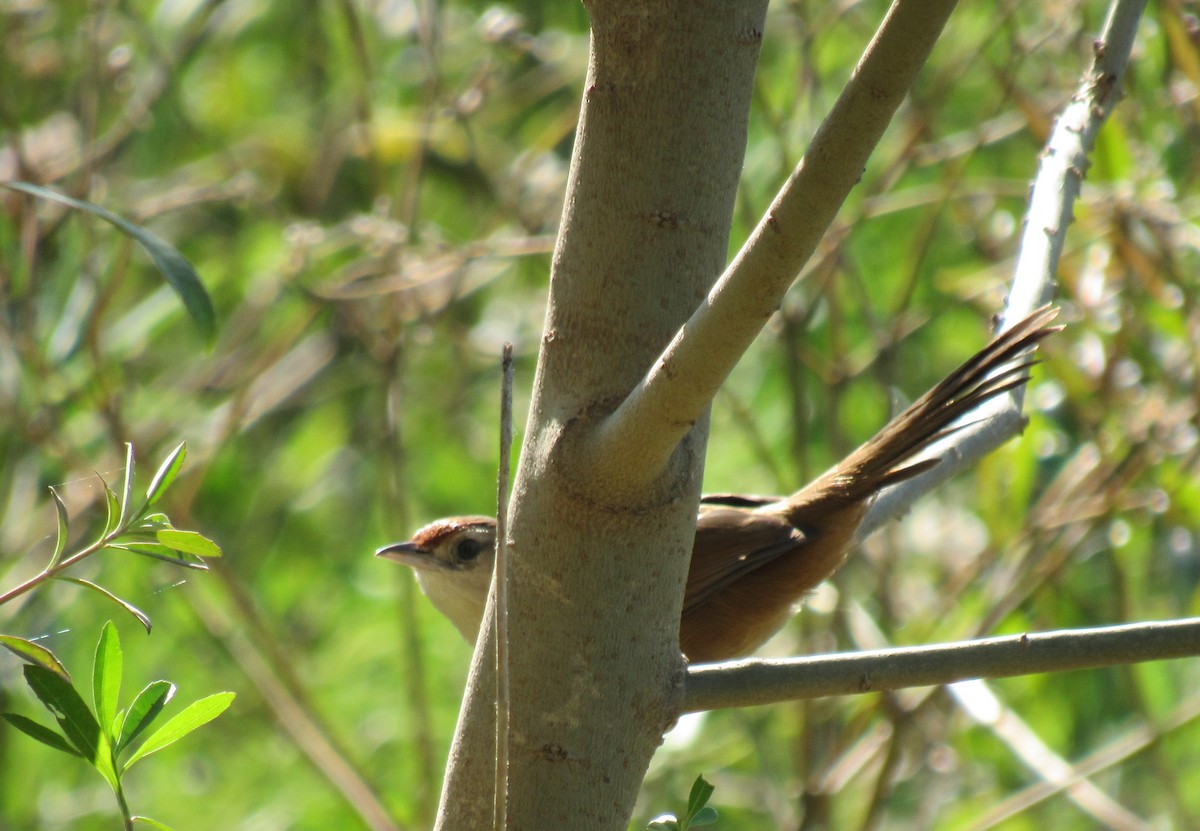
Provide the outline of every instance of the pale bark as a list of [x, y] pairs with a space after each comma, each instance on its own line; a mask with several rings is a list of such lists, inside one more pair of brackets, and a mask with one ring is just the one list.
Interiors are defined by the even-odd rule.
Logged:
[[782, 660], [748, 660], [697, 667], [689, 670], [684, 706], [686, 712], [756, 705], [829, 696], [889, 691], [910, 687], [943, 685], [974, 678], [1000, 678], [1044, 672], [1089, 669], [1200, 655], [1200, 617], [1097, 628], [1027, 634], [934, 645], [824, 655]]
[[[1200, 654], [1196, 620], [1163, 622], [1059, 634], [1037, 650], [1010, 652], [984, 641], [855, 656], [820, 656], [777, 665], [769, 663], [728, 665], [689, 670], [687, 710], [739, 706], [915, 685], [942, 684], [971, 677], [994, 678], [1020, 674], [1103, 666]], [[1030, 203], [1003, 323], [1016, 322], [1051, 298], [1057, 266], [1096, 135], [1121, 97], [1121, 82], [1146, 0], [1114, 0], [1101, 34], [1095, 42], [1093, 60], [1047, 142], [1030, 196]], [[1020, 409], [1023, 392], [995, 399], [971, 414], [972, 424], [927, 451], [926, 456], [943, 458], [940, 465], [879, 495], [857, 532], [860, 540], [903, 511], [924, 494], [1019, 432], [1025, 421]]]
[[[841, 204], [937, 38], [954, 0], [897, 1], [853, 80], [759, 231], [712, 294], [708, 291], [723, 267], [766, 3], [593, 1], [589, 7], [592, 25], [591, 59], [551, 281], [550, 299], [527, 430], [511, 502], [508, 617], [510, 716], [507, 816], [494, 827], [623, 829], [651, 756], [680, 709], [683, 675], [677, 631], [701, 482], [709, 399], [782, 296]], [[480, 634], [444, 788], [438, 828], [492, 828], [495, 741], [493, 629], [490, 610]]]
[[729, 267], [664, 353], [587, 446], [589, 465], [607, 481], [625, 481], [638, 474], [622, 464], [620, 449], [636, 443], [657, 461], [670, 454], [693, 420], [705, 411], [721, 384], [780, 303], [820, 241], [849, 192], [859, 180], [871, 154], [925, 62], [957, 0], [894, 3], [830, 113], [812, 139], [807, 152]]
[[[746, 123], [766, 3], [593, 2], [592, 53], [558, 247], [555, 252], [545, 331], [527, 430], [511, 503], [509, 788], [507, 828], [623, 828], [650, 758], [678, 708], [683, 671], [676, 631], [703, 463], [706, 419], [700, 418], [669, 464], [650, 468], [642, 482], [622, 492], [599, 489], [572, 451], [573, 444], [628, 393], [693, 310], [722, 268], [745, 141]], [[442, 800], [438, 828], [491, 828], [494, 734], [492, 649], [477, 648]], [[620, 451], [636, 467], [641, 449], [627, 446]], [[490, 616], [479, 637], [485, 646], [493, 637]]]
[[[1095, 42], [1092, 63], [1083, 74], [1078, 88], [1059, 118], [1040, 158], [1039, 170], [1030, 190], [1030, 198], [1001, 328], [1011, 325], [1052, 299], [1059, 262], [1096, 136], [1121, 97], [1122, 80], [1146, 0], [1113, 0], [1103, 29]], [[944, 461], [932, 470], [882, 493], [872, 506], [859, 529], [858, 538], [862, 539], [908, 509], [916, 500], [962, 470], [967, 469], [1022, 430], [1026, 421], [1022, 413], [1024, 387], [992, 401], [971, 416], [976, 423], [926, 452], [925, 457], [942, 456]]]

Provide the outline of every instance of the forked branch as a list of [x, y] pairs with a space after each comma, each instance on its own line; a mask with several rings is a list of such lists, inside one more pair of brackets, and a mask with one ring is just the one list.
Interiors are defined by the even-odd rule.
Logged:
[[640, 383], [595, 434], [588, 448], [587, 470], [600, 481], [619, 480], [629, 474], [625, 466], [612, 466], [635, 447], [646, 475], [656, 477], [682, 438], [711, 403], [713, 396], [774, 311], [823, 236], [849, 192], [859, 180], [868, 159], [933, 48], [955, 4], [955, 0], [896, 0], [829, 115], [819, 128], [806, 153], [745, 245], [702, 303]]
[[[750, 661], [689, 670], [684, 710], [690, 711], [850, 693], [949, 683], [968, 678], [991, 678], [1058, 670], [1091, 668], [1200, 654], [1200, 619], [1183, 620], [1041, 634], [908, 649], [798, 659], [786, 662]], [[1073, 207], [1096, 135], [1119, 97], [1121, 82], [1145, 0], [1114, 0], [1101, 35], [1095, 43], [1094, 60], [1048, 141], [1034, 186], [1012, 287], [1004, 317], [1005, 323], [1015, 322], [1049, 299]], [[949, 446], [935, 446], [928, 452], [942, 456], [943, 462], [926, 473], [881, 494], [858, 530], [860, 540], [909, 506], [920, 496], [1020, 431], [1024, 424], [1019, 393], [998, 398], [990, 412], [986, 406], [971, 416], [976, 422], [947, 439]]]

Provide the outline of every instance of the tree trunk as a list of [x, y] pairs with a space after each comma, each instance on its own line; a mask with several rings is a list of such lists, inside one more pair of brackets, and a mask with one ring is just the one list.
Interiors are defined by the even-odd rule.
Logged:
[[[511, 719], [509, 745], [507, 828], [625, 828], [650, 757], [678, 711], [683, 666], [678, 649], [678, 624], [703, 469], [708, 417], [699, 418], [666, 461], [629, 446], [597, 476], [585, 450], [598, 424], [635, 387], [710, 288], [725, 263], [732, 210], [745, 147], [747, 115], [767, 2], [644, 2], [592, 0], [591, 58], [558, 244], [554, 256], [548, 310], [529, 420], [511, 502], [509, 597]], [[481, 631], [443, 793], [439, 829], [491, 828], [494, 795], [495, 713], [494, 631], [489, 619]]]

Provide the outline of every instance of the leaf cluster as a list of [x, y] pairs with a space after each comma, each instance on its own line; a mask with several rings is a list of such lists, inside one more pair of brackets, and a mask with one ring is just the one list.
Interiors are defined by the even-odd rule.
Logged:
[[90, 707], [73, 685], [70, 677], [61, 665], [52, 668], [39, 661], [24, 667], [24, 677], [31, 690], [56, 720], [58, 732], [20, 714], [8, 712], [0, 714], [8, 723], [44, 745], [87, 761], [107, 782], [117, 798], [126, 828], [131, 828], [134, 821], [141, 821], [157, 828], [167, 828], [165, 824], [129, 813], [124, 794], [123, 777], [136, 762], [173, 744], [226, 710], [236, 696], [231, 692], [217, 693], [192, 702], [135, 745], [136, 740], [152, 725], [175, 695], [176, 685], [163, 679], [146, 684], [125, 709], [119, 706], [124, 658], [117, 631], [110, 621], [104, 625], [96, 650], [92, 673], [92, 703]]
[[[70, 534], [68, 510], [55, 488], [50, 488], [57, 515], [57, 528], [55, 546], [47, 564], [37, 575], [0, 595], [0, 606], [51, 580], [70, 582], [92, 590], [118, 605], [140, 622], [148, 633], [152, 629], [149, 617], [134, 605], [93, 581], [66, 575], [65, 571], [91, 556], [105, 550], [125, 551], [188, 569], [207, 570], [206, 558], [219, 558], [222, 553], [218, 545], [198, 532], [175, 528], [165, 514], [152, 510], [179, 473], [186, 457], [186, 443], [180, 443], [168, 455], [156, 472], [144, 496], [138, 501], [134, 502], [134, 453], [132, 444], [127, 444], [122, 488], [119, 495], [101, 477], [107, 516], [94, 541], [69, 554], [66, 553]], [[42, 648], [12, 636], [3, 636], [3, 643], [24, 657], [39, 655]]]
[[[58, 732], [16, 712], [0, 714], [9, 724], [46, 746], [86, 760], [101, 774], [115, 795], [127, 829], [136, 820], [158, 828], [168, 828], [162, 823], [129, 813], [121, 778], [137, 761], [168, 746], [221, 713], [232, 703], [234, 692], [218, 693], [192, 703], [135, 746], [135, 741], [153, 723], [176, 693], [176, 685], [162, 679], [144, 686], [127, 708], [118, 707], [124, 659], [116, 627], [109, 621], [103, 627], [93, 663], [91, 708], [75, 688], [70, 675], [56, 654], [36, 641], [12, 635], [0, 635], [0, 644], [27, 662], [23, 670], [26, 684], [56, 720]], [[58, 492], [50, 488], [57, 515], [56, 541], [48, 563], [36, 576], [0, 596], [0, 603], [9, 602], [52, 581], [69, 582], [92, 590], [132, 615], [150, 633], [150, 616], [97, 582], [64, 574], [67, 570], [93, 554], [109, 549], [125, 551], [185, 568], [207, 570], [205, 559], [222, 556], [219, 546], [197, 532], [176, 529], [165, 514], [153, 510], [183, 468], [187, 447], [181, 442], [160, 465], [142, 498], [134, 499], [134, 455], [132, 443], [126, 446], [123, 483], [119, 494], [102, 479], [107, 518], [93, 542], [68, 555], [70, 532], [68, 511]]]

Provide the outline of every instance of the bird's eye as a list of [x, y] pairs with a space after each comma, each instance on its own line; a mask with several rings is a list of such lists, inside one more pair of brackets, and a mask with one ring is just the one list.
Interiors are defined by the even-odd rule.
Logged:
[[482, 545], [478, 540], [471, 538], [466, 538], [457, 543], [455, 550], [457, 560], [461, 563], [469, 563], [478, 557], [482, 550]]

